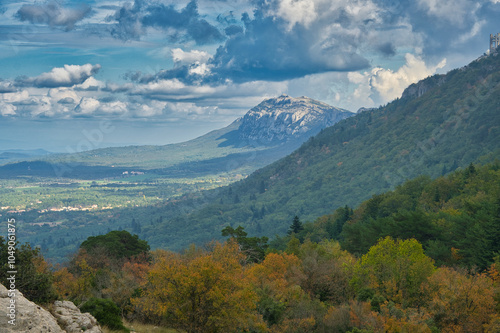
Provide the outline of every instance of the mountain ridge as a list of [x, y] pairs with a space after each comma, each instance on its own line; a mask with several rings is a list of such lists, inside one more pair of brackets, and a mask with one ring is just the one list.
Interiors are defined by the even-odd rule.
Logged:
[[321, 128], [330, 126], [341, 120], [354, 114], [349, 111], [331, 106], [325, 103], [319, 102], [304, 96], [293, 98], [287, 95], [278, 96], [280, 97], [265, 100], [249, 111], [242, 117], [241, 124], [239, 128], [239, 138], [243, 141], [253, 141], [265, 144], [276, 142], [290, 141], [293, 138], [299, 138], [305, 134], [317, 134]]
[[[54, 170], [69, 170], [62, 172], [51, 172], [48, 164], [38, 163], [37, 159], [31, 159], [33, 166], [28, 169], [25, 162], [16, 165], [8, 164], [0, 168], [7, 177], [17, 176], [41, 175], [49, 177], [97, 178], [102, 177], [118, 177], [125, 167], [172, 177], [202, 175], [209, 173], [232, 172], [247, 174], [288, 154], [297, 148], [308, 138], [316, 134], [323, 128], [341, 119], [354, 115], [354, 113], [333, 107], [306, 97], [296, 99], [288, 96], [280, 97], [267, 99], [252, 109], [244, 116], [237, 119], [230, 125], [185, 142], [160, 146], [135, 146], [104, 148], [70, 154], [57, 154], [39, 159], [43, 162], [52, 165]], [[260, 110], [260, 120], [247, 114]], [[276, 109], [280, 109], [278, 113], [286, 115], [286, 121], [277, 116]], [[269, 131], [265, 132], [267, 127], [274, 128], [274, 133], [270, 138]], [[275, 133], [282, 131], [281, 136], [275, 140]]]

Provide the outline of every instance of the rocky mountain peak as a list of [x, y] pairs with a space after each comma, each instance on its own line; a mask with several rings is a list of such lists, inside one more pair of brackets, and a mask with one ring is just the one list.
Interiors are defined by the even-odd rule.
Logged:
[[265, 100], [249, 111], [245, 115], [241, 120], [241, 124], [238, 131], [240, 140], [248, 142], [256, 142], [260, 144], [271, 144], [278, 143], [315, 135], [322, 129], [332, 125], [341, 120], [354, 115], [352, 112], [331, 106], [304, 96], [296, 98], [284, 94], [278, 97], [272, 98]]

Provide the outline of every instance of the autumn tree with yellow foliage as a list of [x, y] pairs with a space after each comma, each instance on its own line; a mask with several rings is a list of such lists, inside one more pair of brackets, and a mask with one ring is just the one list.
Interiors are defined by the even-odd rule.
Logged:
[[210, 251], [195, 251], [189, 255], [184, 255], [163, 251], [157, 251], [155, 261], [150, 271], [141, 297], [133, 299], [133, 303], [144, 311], [164, 318], [166, 324], [190, 333], [200, 332], [209, 333], [236, 331], [247, 328], [253, 325], [259, 326], [259, 320], [254, 314], [256, 303], [256, 295], [244, 277], [244, 268], [242, 264], [245, 258], [234, 241], [230, 241], [224, 244], [216, 243]]

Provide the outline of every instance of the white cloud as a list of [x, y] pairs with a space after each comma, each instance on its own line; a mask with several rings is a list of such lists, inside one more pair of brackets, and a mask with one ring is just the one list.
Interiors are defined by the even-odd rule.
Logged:
[[68, 87], [85, 82], [90, 77], [98, 72], [101, 67], [99, 64], [94, 65], [90, 64], [83, 65], [64, 65], [64, 67], [59, 67], [53, 68], [50, 72], [44, 73], [38, 76], [22, 80], [24, 84], [30, 84], [39, 87]]
[[17, 107], [11, 104], [0, 100], [0, 114], [3, 116], [11, 116], [16, 115], [16, 113]]
[[315, 6], [314, 1], [310, 0], [280, 0], [278, 6], [277, 10], [271, 13], [284, 19], [289, 23], [288, 28], [290, 30], [297, 24], [301, 24], [307, 27], [317, 18], [317, 14], [315, 10]]
[[160, 117], [163, 113], [164, 109], [168, 103], [163, 101], [152, 100], [147, 102], [141, 103], [133, 103], [129, 104], [129, 109], [131, 112], [131, 116], [141, 118], [149, 118]]
[[381, 96], [385, 103], [401, 96], [404, 89], [410, 85], [435, 73], [437, 69], [443, 68], [446, 64], [446, 59], [444, 59], [438, 64], [436, 66], [428, 67], [422, 59], [418, 58], [411, 54], [405, 54], [406, 64], [404, 65], [395, 72], [389, 69], [375, 68], [372, 70], [371, 81], [372, 86]]
[[88, 90], [95, 90], [104, 88], [106, 85], [105, 83], [99, 80], [97, 80], [92, 76], [88, 78], [82, 83], [74, 86], [75, 89]]
[[128, 109], [128, 107], [127, 103], [120, 101], [111, 101], [113, 102], [100, 103], [99, 110], [101, 112], [108, 114], [123, 114], [127, 113]]
[[2, 98], [5, 102], [10, 103], [16, 103], [27, 100], [30, 96], [28, 90], [21, 90], [23, 91], [18, 91], [10, 93], [6, 93], [2, 94]]
[[160, 80], [137, 86], [132, 90], [132, 94], [139, 95], [146, 95], [156, 99], [168, 99], [179, 100], [197, 98], [197, 97], [209, 95], [215, 92], [217, 88], [206, 85], [189, 86], [185, 84], [177, 79], [173, 79], [171, 80]]
[[96, 99], [89, 97], [83, 97], [80, 102], [75, 109], [75, 110], [77, 114], [86, 115], [90, 115], [96, 111], [99, 107], [100, 106], [100, 102]]
[[416, 82], [436, 73], [438, 69], [443, 68], [446, 64], [446, 58], [434, 66], [428, 66], [422, 59], [411, 54], [405, 54], [406, 63], [396, 71], [379, 67], [373, 68], [371, 71], [362, 73], [348, 73], [349, 81], [356, 86], [353, 95], [354, 98], [365, 102], [365, 106], [373, 106], [377, 103], [383, 104], [391, 101], [401, 96], [402, 92], [411, 84]]
[[478, 35], [480, 32], [482, 28], [486, 23], [485, 19], [484, 20], [475, 22], [470, 31], [460, 36], [457, 41], [461, 43], [463, 43]]
[[202, 63], [206, 63], [210, 59], [211, 55], [204, 51], [197, 50], [193, 50], [186, 52], [179, 48], [171, 49], [171, 54], [172, 58], [175, 63], [188, 64], [197, 63], [195, 62]]
[[68, 103], [72, 99], [73, 103], [78, 101], [82, 98], [76, 94], [74, 90], [67, 88], [53, 88], [49, 90], [47, 95], [53, 100], [57, 102], [64, 100]]
[[457, 25], [462, 26], [467, 16], [475, 13], [481, 6], [478, 2], [466, 0], [417, 0], [420, 7], [426, 10], [429, 16], [432, 16], [449, 21], [449, 22]]

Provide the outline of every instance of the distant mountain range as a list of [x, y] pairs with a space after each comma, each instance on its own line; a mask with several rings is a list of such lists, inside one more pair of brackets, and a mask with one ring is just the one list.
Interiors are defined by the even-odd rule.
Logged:
[[113, 148], [106, 148], [71, 154], [55, 154], [42, 159], [32, 159], [28, 162], [6, 165], [0, 168], [0, 177], [10, 177], [32, 175], [91, 179], [116, 176], [125, 170], [132, 167], [138, 170], [173, 177], [186, 177], [232, 171], [247, 174], [288, 154], [300, 146], [303, 142], [323, 129], [355, 114], [305, 97], [295, 98], [285, 95], [275, 98], [267, 99], [252, 109], [243, 117], [236, 120], [228, 126], [183, 143], [160, 146], [133, 146]]
[[30, 159], [34, 157], [38, 157], [49, 155], [53, 153], [43, 149], [26, 150], [20, 149], [9, 149], [7, 150], [0, 150], [0, 165], [3, 164], [27, 160], [25, 159]]

